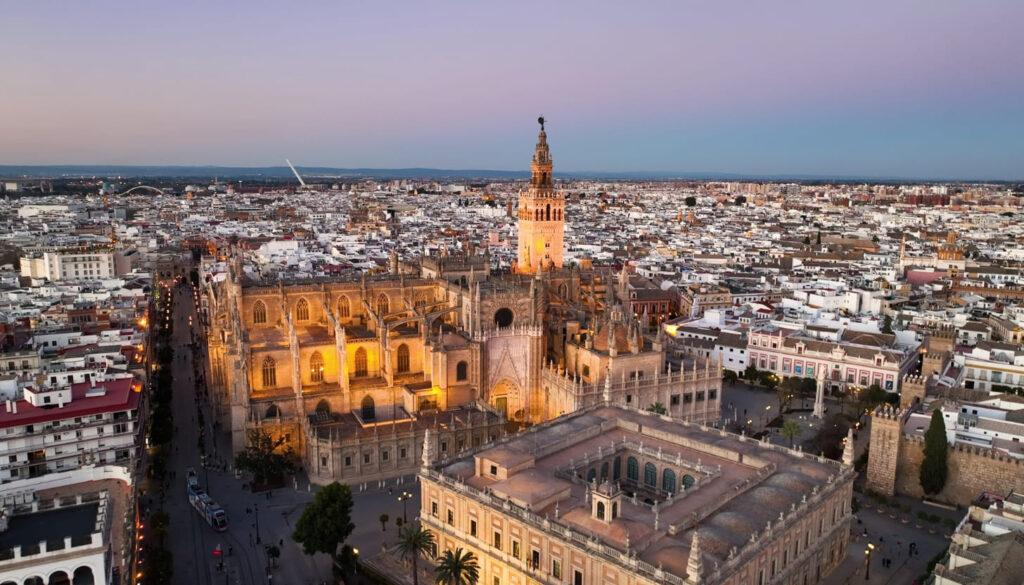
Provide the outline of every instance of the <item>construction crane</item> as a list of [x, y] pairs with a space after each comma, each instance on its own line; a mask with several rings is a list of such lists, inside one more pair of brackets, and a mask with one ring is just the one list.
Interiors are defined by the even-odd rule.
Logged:
[[291, 160], [286, 159], [286, 162], [300, 183], [301, 187], [306, 187], [306, 184], [295, 168], [290, 161]]

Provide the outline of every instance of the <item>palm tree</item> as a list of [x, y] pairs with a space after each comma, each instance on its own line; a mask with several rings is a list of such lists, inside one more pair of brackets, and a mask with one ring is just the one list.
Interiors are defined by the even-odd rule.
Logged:
[[785, 422], [781, 427], [779, 433], [788, 438], [789, 439], [791, 449], [793, 446], [794, 438], [801, 436], [803, 431], [802, 427], [795, 421], [790, 420]]
[[399, 535], [397, 544], [402, 560], [411, 557], [413, 572], [413, 581], [414, 585], [418, 585], [418, 559], [420, 555], [426, 554], [430, 551], [434, 541], [434, 536], [429, 530], [425, 529], [418, 522], [409, 524], [399, 530]]
[[476, 585], [479, 578], [479, 570], [475, 555], [471, 552], [465, 551], [460, 547], [453, 552], [447, 549], [436, 568], [437, 578], [437, 585]]

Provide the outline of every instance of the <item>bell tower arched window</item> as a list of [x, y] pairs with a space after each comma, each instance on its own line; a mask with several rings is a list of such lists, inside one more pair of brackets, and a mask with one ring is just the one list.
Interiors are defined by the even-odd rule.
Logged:
[[397, 373], [407, 373], [410, 369], [410, 354], [408, 346], [403, 343], [397, 348]]
[[268, 356], [263, 360], [262, 367], [262, 384], [264, 388], [273, 388], [277, 386], [276, 379], [276, 363], [273, 358]]
[[267, 321], [267, 311], [266, 306], [261, 300], [257, 300], [253, 305], [252, 316], [254, 324], [265, 324]]
[[546, 221], [550, 221], [551, 219], [551, 205], [547, 203], [546, 208]]
[[310, 356], [310, 378], [313, 383], [318, 383], [323, 381], [324, 377], [324, 369], [325, 369], [323, 356], [318, 350]]
[[300, 298], [295, 307], [295, 318], [297, 322], [301, 322], [308, 321], [310, 317], [309, 305], [305, 298]]
[[368, 375], [367, 354], [366, 349], [361, 347], [356, 350], [354, 358], [354, 375], [357, 377], [364, 377]]

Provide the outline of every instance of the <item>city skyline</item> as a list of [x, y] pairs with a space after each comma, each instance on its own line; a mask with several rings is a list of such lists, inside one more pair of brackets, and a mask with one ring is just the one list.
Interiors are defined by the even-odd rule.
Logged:
[[22, 49], [0, 55], [8, 79], [0, 162], [11, 165], [177, 165], [280, 166], [287, 156], [300, 167], [484, 169], [525, 172], [523, 142], [532, 132], [524, 122], [544, 113], [560, 145], [554, 159], [560, 173], [668, 173], [697, 175], [890, 177], [947, 180], [1021, 180], [1024, 110], [1023, 54], [1014, 50], [1012, 28], [1024, 11], [1016, 2], [990, 2], [982, 8], [951, 3], [871, 3], [848, 7], [797, 5], [767, 7], [737, 2], [712, 6], [660, 5], [639, 10], [607, 6], [585, 11], [582, 4], [505, 6], [500, 10], [468, 4], [383, 11], [305, 3], [299, 6], [250, 8], [244, 5], [145, 7], [116, 3], [96, 7], [69, 6], [56, 15], [31, 4], [8, 8], [9, 43]]

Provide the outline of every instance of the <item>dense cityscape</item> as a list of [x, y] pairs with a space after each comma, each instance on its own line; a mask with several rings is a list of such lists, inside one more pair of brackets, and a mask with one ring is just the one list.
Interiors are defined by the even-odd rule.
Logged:
[[430, 2], [107, 2], [10, 3], [2, 8], [0, 177], [0, 585], [852, 585], [1024, 585], [1024, 83], [1019, 0], [809, 2]]
[[[391, 583], [412, 582], [408, 535], [421, 537], [417, 577], [428, 583], [453, 549], [495, 582], [591, 582], [590, 574], [629, 583], [754, 583], [839, 582], [868, 569], [875, 554], [878, 576], [973, 584], [1020, 552], [1023, 502], [1016, 491], [1024, 449], [1024, 313], [1022, 192], [1007, 184], [824, 184], [687, 181], [606, 181], [557, 179], [542, 120], [529, 181], [341, 180], [311, 176], [273, 185], [102, 178], [5, 180], [2, 385], [4, 525], [0, 566], [13, 583], [172, 582], [300, 583], [371, 576]], [[941, 458], [929, 451], [932, 433], [940, 433]], [[315, 521], [338, 511], [329, 528]]]

